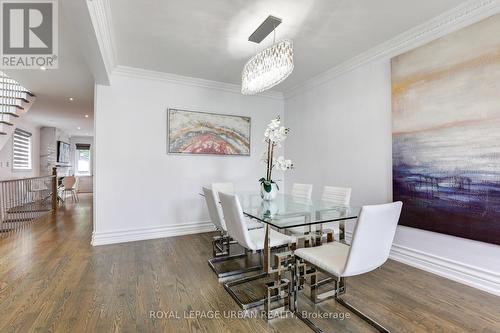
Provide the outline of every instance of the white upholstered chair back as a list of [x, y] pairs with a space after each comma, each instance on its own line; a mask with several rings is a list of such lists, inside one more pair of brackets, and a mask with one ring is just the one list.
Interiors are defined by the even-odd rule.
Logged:
[[351, 192], [351, 188], [338, 187], [330, 186], [324, 186], [322, 195], [321, 200], [331, 203], [336, 204], [343, 206], [347, 206], [350, 204]]
[[[234, 184], [232, 183], [212, 183], [211, 185], [217, 204], [218, 208], [221, 209], [220, 203], [219, 192], [230, 193], [234, 193]], [[221, 212], [221, 217], [223, 220], [223, 216]]]
[[205, 199], [209, 213], [210, 218], [212, 222], [218, 229], [222, 231], [226, 231], [226, 226], [224, 220], [221, 206], [218, 201], [218, 197], [213, 189], [207, 187], [203, 187], [203, 192], [205, 196]]
[[293, 183], [292, 188], [291, 195], [295, 197], [302, 198], [309, 200], [311, 199], [312, 195], [313, 185], [311, 184], [307, 184]]
[[402, 202], [396, 202], [388, 204], [365, 206], [362, 209], [354, 230], [352, 242], [342, 276], [351, 276], [365, 273], [375, 269], [385, 263], [388, 258], [394, 238], [402, 207]]
[[228, 235], [238, 242], [242, 246], [248, 249], [253, 250], [257, 248], [251, 239], [246, 224], [241, 206], [237, 196], [232, 194], [221, 192], [219, 195], [226, 224]]

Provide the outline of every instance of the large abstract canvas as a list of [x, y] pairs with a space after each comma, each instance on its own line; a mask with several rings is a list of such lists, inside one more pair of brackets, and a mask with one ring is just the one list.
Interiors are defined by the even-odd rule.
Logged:
[[251, 120], [249, 117], [238, 116], [190, 111], [175, 109], [168, 109], [168, 147], [169, 153], [188, 154], [236, 155], [250, 155], [250, 142]]
[[491, 243], [500, 244], [500, 15], [496, 15], [392, 59], [393, 158], [393, 200], [402, 200], [404, 205], [400, 223], [404, 225]]

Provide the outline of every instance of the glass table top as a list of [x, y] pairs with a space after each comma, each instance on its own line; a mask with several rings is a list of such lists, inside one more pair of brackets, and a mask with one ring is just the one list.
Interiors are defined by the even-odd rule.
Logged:
[[357, 218], [362, 207], [342, 206], [330, 202], [318, 200], [311, 200], [284, 194], [278, 194], [274, 200], [270, 201], [263, 201], [259, 193], [255, 192], [236, 192], [241, 204], [244, 214], [250, 217], [278, 228], [286, 229], [294, 227], [326, 223], [336, 221], [343, 221]]

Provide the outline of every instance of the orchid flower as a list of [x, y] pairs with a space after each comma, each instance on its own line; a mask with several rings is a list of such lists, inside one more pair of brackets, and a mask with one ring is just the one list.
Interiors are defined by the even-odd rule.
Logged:
[[289, 129], [281, 125], [280, 116], [272, 120], [267, 126], [264, 132], [264, 143], [267, 143], [267, 147], [259, 160], [267, 165], [267, 172], [266, 177], [261, 178], [260, 181], [268, 193], [271, 189], [271, 184], [276, 182], [272, 181], [272, 169], [276, 167], [279, 170], [284, 171], [292, 169], [293, 165], [292, 161], [281, 156], [274, 158], [274, 148], [281, 148], [281, 143], [286, 139], [289, 132]]

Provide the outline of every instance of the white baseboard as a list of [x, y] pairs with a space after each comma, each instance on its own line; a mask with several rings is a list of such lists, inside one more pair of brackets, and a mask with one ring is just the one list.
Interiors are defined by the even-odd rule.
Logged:
[[[406, 264], [435, 274], [466, 285], [500, 296], [500, 274], [480, 268], [452, 260], [414, 249], [397, 244], [393, 244], [390, 255], [391, 260], [392, 259]], [[352, 232], [346, 232], [346, 240], [349, 241], [352, 237]]]
[[94, 246], [120, 243], [145, 240], [192, 234], [208, 232], [215, 230], [214, 225], [209, 221], [202, 221], [204, 222], [199, 222], [171, 225], [167, 225], [156, 227], [141, 228], [135, 229], [121, 230], [106, 232], [93, 232], [91, 244]]

